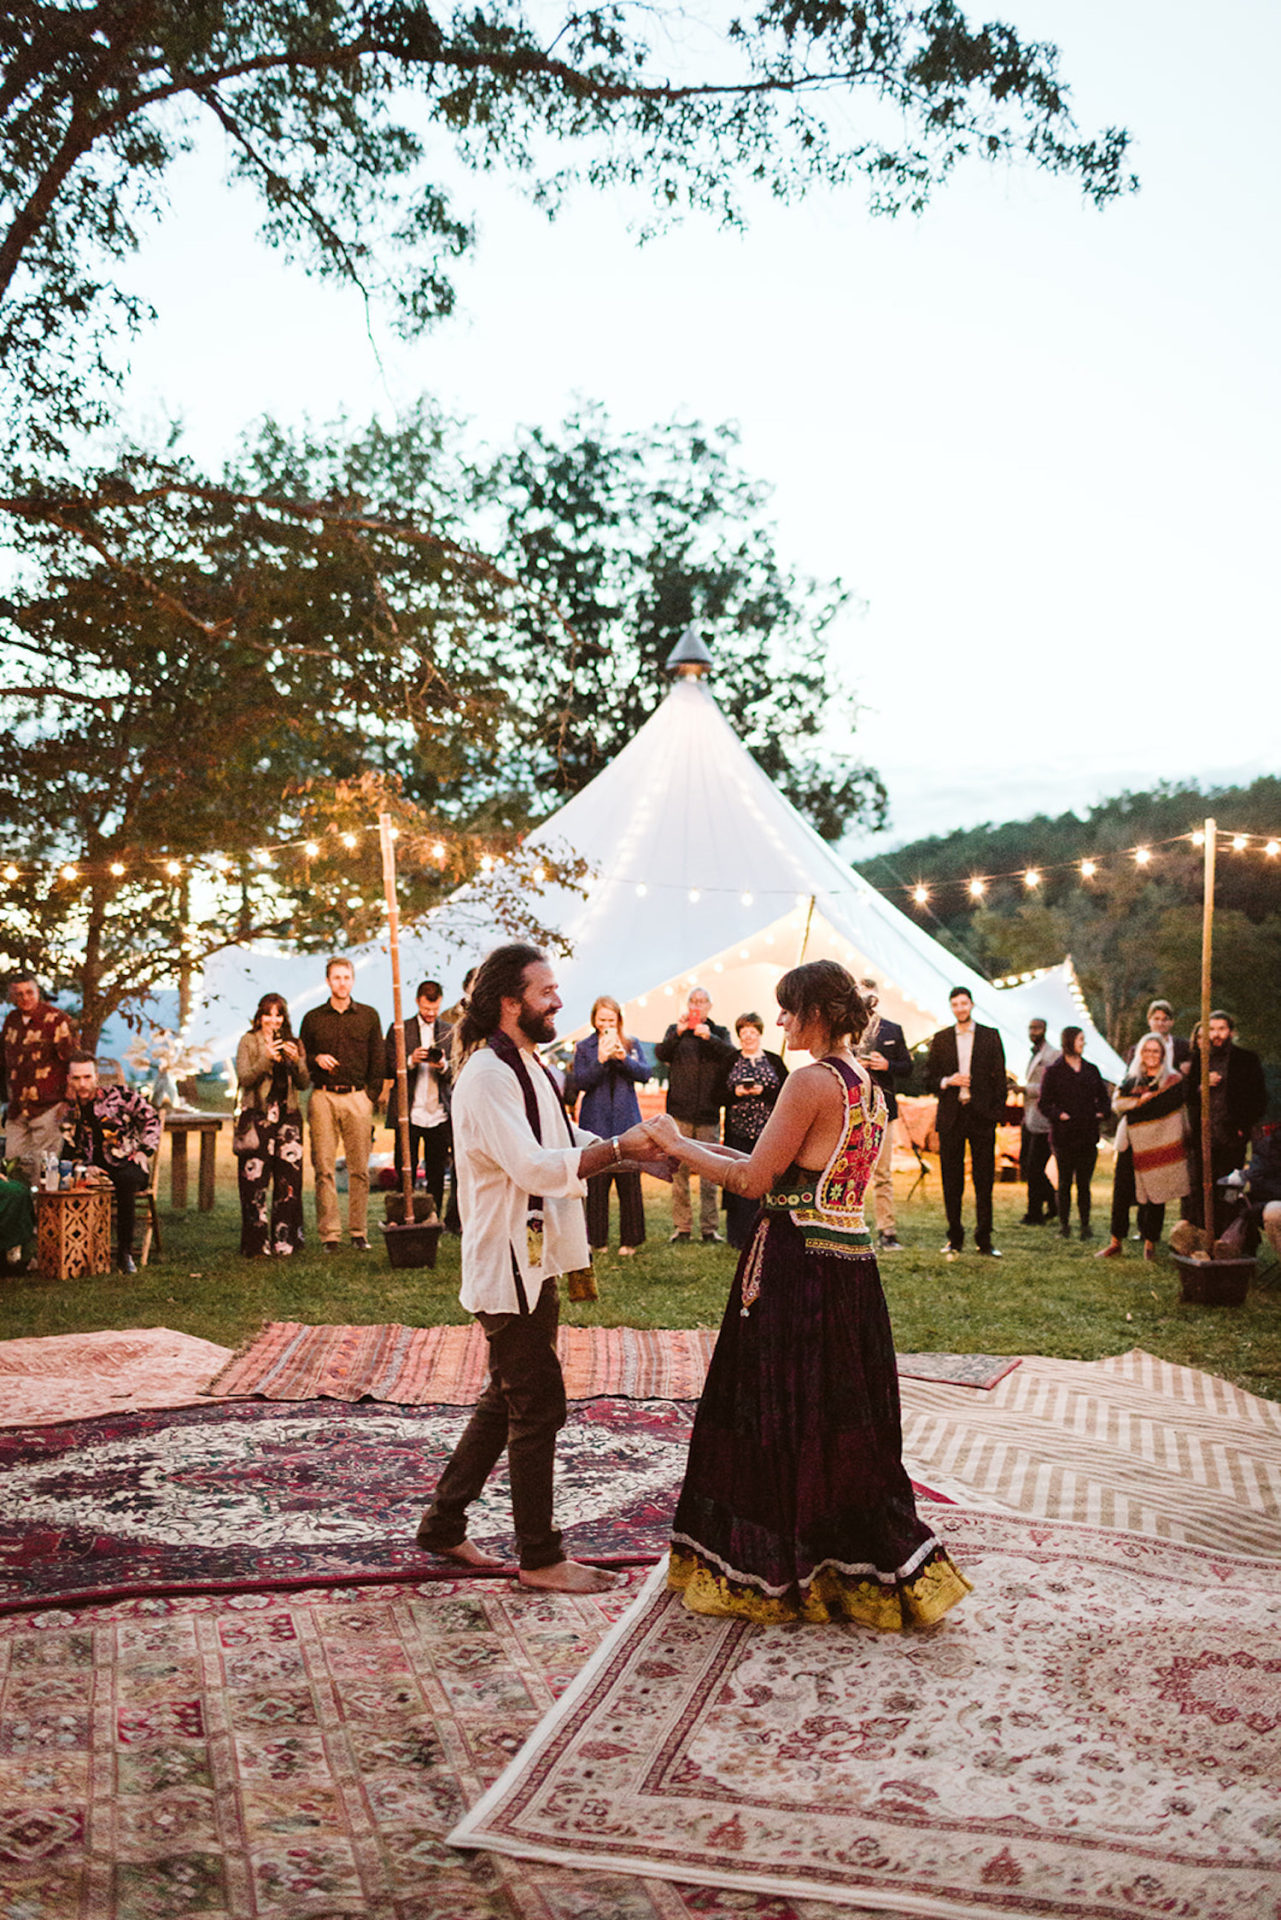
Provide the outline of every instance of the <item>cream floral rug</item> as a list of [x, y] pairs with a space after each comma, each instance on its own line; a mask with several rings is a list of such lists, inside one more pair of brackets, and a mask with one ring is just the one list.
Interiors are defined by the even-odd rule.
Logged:
[[126, 1411], [175, 1408], [201, 1402], [213, 1374], [225, 1368], [232, 1355], [229, 1349], [169, 1328], [95, 1332], [0, 1341], [0, 1427], [32, 1426]]
[[1274, 1920], [1281, 1907], [1281, 1565], [1145, 1537], [992, 1512], [936, 1510], [950, 1548], [977, 1590], [938, 1630], [898, 1638], [849, 1629], [760, 1628], [690, 1616], [664, 1588], [661, 1569], [500, 1781], [451, 1834], [453, 1844], [569, 1866], [927, 1915], [1125, 1920], [1161, 1914], [1188, 1920]]

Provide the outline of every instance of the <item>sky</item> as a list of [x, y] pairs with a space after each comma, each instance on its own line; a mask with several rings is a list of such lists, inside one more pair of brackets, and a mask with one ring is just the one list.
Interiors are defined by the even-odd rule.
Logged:
[[859, 601], [834, 643], [864, 708], [850, 751], [879, 769], [891, 793], [888, 830], [850, 845], [859, 854], [951, 828], [1075, 808], [1164, 779], [1234, 782], [1277, 769], [1281, 676], [1275, 573], [1279, 513], [1281, 129], [1272, 90], [1281, 59], [1281, 10], [1273, 0], [1225, 0], [1213, 11], [1179, 0], [1021, 0], [994, 10], [1026, 34], [1057, 42], [1082, 129], [1127, 125], [1142, 191], [1100, 213], [1068, 181], [1005, 166], [965, 168], [920, 218], [873, 219], [858, 188], [788, 208], [757, 206], [745, 235], [692, 219], [641, 247], [620, 198], [579, 193], [553, 225], [497, 178], [463, 182], [481, 230], [476, 254], [458, 267], [459, 313], [410, 346], [375, 319], [373, 350], [359, 299], [316, 285], [255, 242], [249, 197], [228, 187], [225, 153], [210, 140], [174, 174], [171, 214], [138, 256], [133, 280], [161, 315], [138, 345], [124, 413], [144, 428], [181, 416], [192, 452], [217, 462], [255, 419], [391, 415], [426, 392], [498, 445], [518, 426], [558, 422], [579, 400], [601, 400], [618, 428], [645, 428], [676, 417], [739, 424], [744, 468], [771, 483], [779, 553], [804, 572], [843, 580]]

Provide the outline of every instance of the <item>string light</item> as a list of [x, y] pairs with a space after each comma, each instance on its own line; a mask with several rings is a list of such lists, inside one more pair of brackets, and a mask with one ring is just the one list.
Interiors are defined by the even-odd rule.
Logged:
[[1270, 858], [1275, 858], [1281, 851], [1281, 844], [1275, 839], [1270, 839], [1266, 844], [1264, 848], [1265, 855]]
[[541, 886], [546, 882], [547, 876], [546, 870], [540, 865], [533, 870], [532, 879], [536, 885]]
[[18, 868], [10, 862], [4, 869], [4, 878], [10, 882], [15, 881], [20, 877]]
[[109, 871], [113, 877], [123, 877], [126, 872], [126, 868], [123, 862], [117, 861], [113, 861], [110, 865]]
[[355, 848], [357, 843], [355, 835], [348, 832], [340, 834], [340, 842], [346, 849], [351, 850]]
[[1097, 874], [1097, 866], [1094, 860], [1088, 858], [1082, 860], [1080, 864], [1080, 872], [1083, 878], [1092, 879]]
[[482, 872], [487, 874], [492, 872], [495, 864], [492, 856], [486, 855], [481, 857], [480, 868]]
[[1198, 829], [1191, 834], [1192, 844], [1197, 847], [1203, 847], [1205, 842], [1205, 835], [1203, 830]]
[[690, 889], [688, 896], [690, 904], [697, 904], [702, 896], [699, 889]]
[[1232, 847], [1234, 851], [1241, 851], [1245, 850], [1248, 844], [1247, 836], [1240, 834], [1236, 834], [1232, 840]]
[[1145, 866], [1151, 862], [1151, 850], [1146, 846], [1139, 846], [1134, 851], [1134, 859], [1137, 866]]
[[171, 877], [180, 877], [183, 870], [181, 863], [172, 859], [165, 862], [165, 872]]
[[985, 881], [977, 877], [972, 877], [968, 884], [968, 890], [971, 896], [975, 898], [981, 897], [986, 889]]
[[442, 842], [436, 841], [431, 850], [432, 856], [437, 862], [443, 864], [446, 857], [446, 848]]
[[309, 858], [316, 858], [320, 852], [320, 848], [319, 843], [314, 840], [309, 840], [304, 843], [304, 851]]
[[211, 865], [219, 875], [224, 875], [231, 869], [232, 863], [227, 856], [219, 854], [212, 857]]
[[754, 895], [750, 892], [744, 892], [741, 896], [741, 904], [746, 907], [750, 907], [754, 902]]
[[1040, 884], [1041, 876], [1037, 869], [1029, 868], [1023, 876], [1025, 886], [1032, 890]]
[[646, 897], [648, 890], [644, 883], [637, 883], [635, 890], [637, 896], [642, 898]]
[[929, 891], [923, 884], [917, 884], [912, 891], [912, 896], [916, 904], [923, 906], [929, 902]]
[[69, 863], [61, 867], [61, 878], [65, 881], [73, 881], [78, 878], [78, 870], [74, 865]]

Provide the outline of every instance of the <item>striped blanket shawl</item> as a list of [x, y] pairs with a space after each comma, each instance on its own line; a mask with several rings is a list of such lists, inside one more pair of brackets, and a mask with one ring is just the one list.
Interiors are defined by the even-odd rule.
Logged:
[[[1158, 1093], [1140, 1105], [1128, 1107], [1125, 1113], [1126, 1131], [1133, 1154], [1136, 1193], [1140, 1202], [1160, 1204], [1182, 1198], [1190, 1192], [1186, 1137], [1185, 1083], [1179, 1073], [1165, 1075]], [[1118, 1108], [1126, 1103], [1120, 1098]]]

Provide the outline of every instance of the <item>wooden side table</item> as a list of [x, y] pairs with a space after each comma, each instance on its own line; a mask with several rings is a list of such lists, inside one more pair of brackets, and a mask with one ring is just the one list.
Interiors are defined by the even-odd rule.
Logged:
[[184, 1211], [188, 1203], [188, 1135], [198, 1134], [200, 1143], [198, 1185], [198, 1203], [201, 1211], [212, 1210], [215, 1200], [215, 1177], [217, 1136], [228, 1115], [170, 1109], [166, 1111], [164, 1134], [171, 1140], [171, 1202], [175, 1211]]
[[111, 1268], [111, 1187], [76, 1190], [36, 1191], [37, 1267], [45, 1277], [61, 1280], [108, 1272]]

